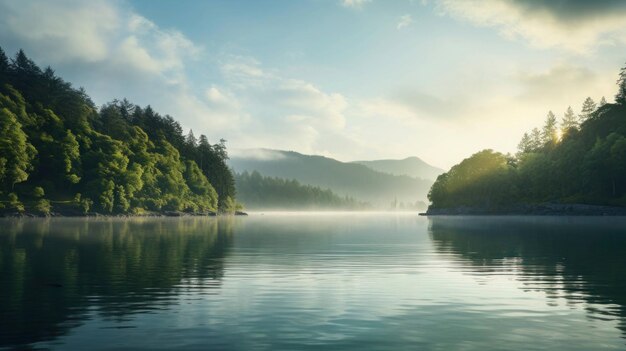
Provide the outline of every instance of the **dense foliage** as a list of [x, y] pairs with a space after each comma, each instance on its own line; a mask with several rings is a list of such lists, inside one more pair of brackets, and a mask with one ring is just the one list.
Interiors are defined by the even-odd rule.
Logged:
[[262, 176], [259, 172], [254, 171], [251, 173], [245, 172], [235, 175], [236, 184], [238, 192], [238, 198], [247, 208], [280, 209], [363, 209], [371, 207], [366, 203], [361, 202], [349, 197], [342, 197], [334, 193], [330, 190], [314, 186], [300, 184], [297, 180], [289, 180], [278, 178]]
[[433, 208], [444, 208], [464, 206], [488, 208], [510, 205], [546, 203], [573, 203], [626, 206], [626, 69], [622, 69], [618, 80], [619, 90], [614, 104], [607, 104], [603, 97], [598, 106], [591, 98], [587, 98], [579, 115], [575, 116], [571, 107], [566, 110], [560, 128], [555, 115], [550, 111], [542, 129], [535, 128], [529, 133], [525, 133], [519, 145], [519, 152], [514, 156], [487, 150], [476, 153], [440, 176], [430, 190], [429, 197]]
[[4, 212], [22, 212], [28, 210], [45, 214], [55, 210], [77, 213], [95, 212], [108, 214], [117, 213], [140, 213], [146, 211], [174, 211], [203, 212], [220, 210], [233, 211], [235, 206], [234, 178], [226, 163], [227, 155], [223, 140], [212, 146], [203, 134], [197, 141], [192, 132], [184, 137], [181, 125], [170, 116], [161, 116], [149, 107], [141, 108], [125, 100], [108, 103], [98, 109], [82, 89], [76, 89], [56, 75], [49, 67], [42, 70], [20, 50], [11, 61], [0, 48], [0, 206]]

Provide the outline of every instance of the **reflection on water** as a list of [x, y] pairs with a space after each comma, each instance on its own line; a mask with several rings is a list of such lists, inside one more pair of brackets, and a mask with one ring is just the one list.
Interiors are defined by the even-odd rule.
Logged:
[[0, 232], [0, 347], [18, 347], [72, 349], [265, 349], [389, 349], [464, 350], [539, 349], [567, 350], [624, 349], [626, 334], [626, 220], [617, 218], [524, 218], [519, 217], [425, 218], [410, 215], [345, 213], [334, 215], [260, 215], [243, 218], [3, 220]]
[[121, 324], [132, 314], [143, 313], [165, 308], [175, 302], [176, 294], [182, 293], [182, 285], [187, 293], [195, 287], [218, 286], [223, 273], [222, 261], [231, 240], [231, 224], [225, 221], [195, 219], [166, 220], [133, 219], [87, 220], [66, 219], [62, 220], [15, 220], [2, 223], [4, 227], [0, 240], [0, 320], [1, 346], [14, 345], [49, 339], [62, 335], [80, 324], [94, 312], [103, 318], [114, 320]]
[[565, 218], [538, 217], [529, 219], [522, 217], [498, 218], [433, 218], [429, 230], [437, 251], [455, 255], [449, 259], [455, 262], [458, 270], [481, 279], [490, 276], [508, 276], [518, 281], [524, 291], [539, 291], [545, 294], [547, 304], [552, 305], [561, 300], [573, 307], [577, 305], [586, 310], [589, 318], [601, 320], [617, 320], [626, 337], [626, 221], [622, 218], [587, 218], [583, 217]]

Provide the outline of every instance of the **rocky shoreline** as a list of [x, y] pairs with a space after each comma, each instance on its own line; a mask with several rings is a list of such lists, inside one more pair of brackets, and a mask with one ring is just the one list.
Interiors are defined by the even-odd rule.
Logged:
[[626, 216], [626, 207], [621, 207], [581, 204], [562, 204], [547, 203], [543, 204], [529, 205], [527, 204], [493, 208], [467, 207], [463, 206], [448, 208], [430, 208], [424, 213], [420, 213], [420, 215], [430, 216], [479, 215], [522, 215], [545, 216]]

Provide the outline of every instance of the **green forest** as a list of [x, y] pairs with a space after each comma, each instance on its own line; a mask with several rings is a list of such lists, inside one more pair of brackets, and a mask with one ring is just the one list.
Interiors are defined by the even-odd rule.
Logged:
[[626, 207], [626, 67], [619, 74], [618, 84], [619, 88], [614, 103], [606, 103], [604, 97], [596, 104], [590, 97], [584, 101], [581, 111], [577, 116], [571, 107], [567, 109], [559, 123], [554, 113], [549, 112], [542, 128], [536, 128], [522, 136], [516, 155], [504, 154], [490, 150], [483, 150], [462, 161], [437, 178], [429, 193], [430, 209], [441, 209], [459, 207], [470, 207], [488, 209], [495, 209], [522, 204], [532, 205], [545, 203], [602, 205]]
[[325, 189], [315, 186], [301, 184], [295, 179], [290, 180], [274, 177], [262, 176], [259, 172], [255, 171], [251, 173], [244, 171], [243, 173], [235, 174], [235, 180], [238, 193], [238, 199], [248, 208], [279, 209], [366, 209], [371, 208], [371, 205], [365, 202], [358, 201], [350, 197], [343, 197], [334, 193], [329, 189]]
[[235, 179], [226, 162], [228, 158], [224, 139], [212, 145], [204, 134], [196, 138], [191, 130], [186, 136], [180, 124], [169, 115], [160, 115], [149, 106], [143, 108], [124, 100], [115, 100], [98, 108], [83, 89], [77, 89], [56, 75], [50, 67], [40, 68], [20, 50], [11, 60], [0, 47], [0, 213], [29, 213], [47, 215], [53, 212], [69, 215], [96, 213], [105, 214], [128, 214], [163, 213], [167, 211], [195, 213], [234, 212], [238, 207], [235, 198]]

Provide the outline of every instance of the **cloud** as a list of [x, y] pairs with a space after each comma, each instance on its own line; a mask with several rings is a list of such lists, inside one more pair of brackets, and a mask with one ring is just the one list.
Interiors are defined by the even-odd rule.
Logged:
[[11, 1], [5, 0], [0, 2], [0, 12], [2, 19], [0, 23], [0, 36], [6, 41], [12, 40], [22, 43], [27, 43], [41, 51], [48, 53], [48, 59], [55, 60], [65, 59], [91, 61], [101, 61], [111, 54], [109, 44], [109, 37], [116, 32], [122, 24], [116, 10], [104, 2], [94, 1], [88, 9], [83, 6], [73, 6], [73, 2], [67, 1], [56, 3], [45, 1]]
[[36, 62], [52, 65], [63, 77], [86, 87], [96, 102], [101, 103], [117, 98], [127, 97], [136, 103], [144, 105], [151, 104], [160, 112], [173, 115], [185, 125], [205, 132], [211, 126], [211, 131], [216, 131], [241, 122], [249, 117], [242, 111], [235, 98], [214, 85], [199, 89], [191, 85], [187, 71], [190, 64], [196, 62], [203, 54], [202, 48], [175, 29], [163, 29], [148, 19], [134, 12], [123, 3], [98, 0], [86, 2], [75, 0], [46, 1], [42, 0], [24, 0], [19, 2], [0, 0], [0, 39], [5, 49], [14, 50], [22, 47]]
[[348, 104], [346, 98], [338, 93], [328, 93], [311, 83], [303, 80], [287, 77], [274, 70], [264, 68], [259, 61], [249, 57], [231, 56], [222, 62], [221, 71], [233, 92], [254, 117], [242, 130], [255, 130], [241, 142], [247, 147], [264, 146], [297, 150], [317, 153], [328, 152], [326, 146], [348, 140], [344, 134], [347, 122], [345, 114]]
[[409, 14], [405, 14], [400, 17], [396, 27], [399, 31], [400, 30], [411, 25], [413, 22], [412, 16]]
[[564, 63], [559, 63], [546, 70], [537, 72], [520, 71], [515, 73], [514, 77], [520, 84], [520, 92], [517, 98], [520, 103], [531, 103], [543, 106], [545, 110], [552, 109], [559, 111], [564, 110], [569, 105], [580, 106], [585, 98], [593, 91], [593, 97], [597, 102], [603, 95], [610, 101], [614, 92], [615, 73], [609, 70], [597, 72], [587, 68]]
[[371, 0], [341, 0], [341, 5], [345, 7], [352, 8], [358, 8], [356, 9], [362, 8], [362, 6], [366, 3], [371, 2]]
[[477, 25], [497, 28], [504, 37], [512, 39], [522, 39], [528, 42], [532, 47], [541, 48], [557, 48], [580, 54], [589, 53], [601, 45], [613, 45], [624, 42], [626, 38], [626, 2], [615, 0], [602, 0], [598, 1], [576, 0], [544, 1], [516, 0], [439, 0], [438, 7], [441, 12], [450, 16], [468, 21]]

